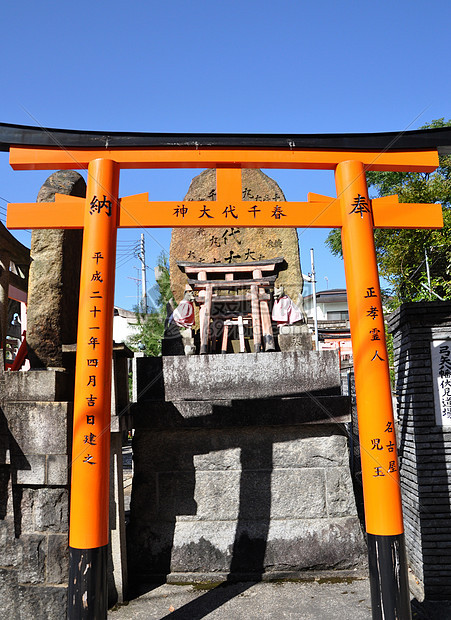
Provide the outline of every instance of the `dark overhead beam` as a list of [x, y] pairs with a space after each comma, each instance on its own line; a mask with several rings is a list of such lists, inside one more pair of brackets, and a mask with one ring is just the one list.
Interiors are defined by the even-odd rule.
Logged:
[[429, 150], [438, 149], [439, 154], [451, 154], [451, 127], [410, 131], [374, 133], [286, 134], [218, 134], [118, 132], [84, 131], [46, 128], [0, 123], [0, 151], [9, 151], [10, 146], [50, 147], [73, 148], [115, 148], [178, 147], [251, 148], [357, 150]]

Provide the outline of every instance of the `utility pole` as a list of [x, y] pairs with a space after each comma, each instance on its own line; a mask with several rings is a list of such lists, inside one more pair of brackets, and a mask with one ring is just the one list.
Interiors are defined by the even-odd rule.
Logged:
[[315, 341], [315, 350], [318, 351], [319, 349], [318, 327], [317, 314], [316, 289], [316, 280], [314, 264], [314, 252], [313, 248], [310, 249], [311, 263], [311, 273], [310, 273], [312, 285], [313, 305], [313, 310]]
[[145, 250], [144, 232], [141, 235], [140, 253], [139, 251], [138, 257], [141, 262], [141, 271], [142, 293], [142, 313], [147, 315], [147, 298], [146, 275]]

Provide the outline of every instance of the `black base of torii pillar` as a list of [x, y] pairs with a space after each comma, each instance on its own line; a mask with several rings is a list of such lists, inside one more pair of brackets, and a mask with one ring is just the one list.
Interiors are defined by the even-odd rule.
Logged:
[[387, 536], [367, 534], [372, 613], [373, 620], [410, 620], [411, 616], [407, 566], [404, 534]]
[[69, 548], [69, 566], [77, 566], [78, 570], [75, 576], [69, 580], [68, 595], [68, 620], [103, 620], [107, 618], [107, 603], [108, 595], [107, 572], [108, 545], [92, 549], [83, 549]]

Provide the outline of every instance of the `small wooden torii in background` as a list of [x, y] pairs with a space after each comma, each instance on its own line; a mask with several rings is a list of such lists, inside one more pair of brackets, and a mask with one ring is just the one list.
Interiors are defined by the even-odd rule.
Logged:
[[[243, 318], [242, 313], [235, 312], [233, 317], [227, 315], [227, 307], [231, 304], [228, 312], [237, 307], [237, 303], [247, 302], [251, 304], [251, 315], [244, 321], [252, 324], [254, 353], [263, 350], [275, 350], [269, 307], [269, 294], [265, 292], [266, 287], [273, 286], [277, 275], [276, 265], [280, 265], [284, 261], [283, 257], [246, 263], [216, 264], [177, 262], [178, 268], [188, 275], [188, 285], [199, 292], [196, 302], [200, 307], [199, 317], [200, 323], [200, 354], [206, 354], [209, 350], [209, 343], [210, 321], [212, 306], [216, 302], [226, 310], [226, 314], [220, 317], [224, 322], [223, 340], [221, 350], [224, 354], [227, 350], [229, 328], [233, 323], [238, 325], [240, 345], [240, 352], [245, 352], [243, 325]], [[219, 291], [229, 291], [235, 289], [248, 291], [243, 294], [230, 296], [213, 294]], [[237, 274], [245, 275], [246, 279], [234, 279]], [[207, 280], [207, 274], [214, 280]]]

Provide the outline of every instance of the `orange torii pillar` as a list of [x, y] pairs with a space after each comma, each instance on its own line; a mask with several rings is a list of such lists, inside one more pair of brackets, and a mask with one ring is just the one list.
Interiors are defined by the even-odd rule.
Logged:
[[352, 340], [365, 512], [373, 618], [407, 619], [411, 617], [400, 486], [390, 379], [381, 296], [374, 243], [373, 220], [363, 164], [357, 161], [349, 161], [338, 164], [336, 171], [336, 185], [341, 204], [342, 222], [342, 246], [348, 295], [348, 303]]
[[[74, 411], [70, 531], [70, 563], [68, 617], [72, 620], [106, 618], [107, 608], [106, 564], [108, 536], [109, 432], [115, 244], [117, 227], [210, 227], [224, 226], [305, 227], [341, 227], [353, 347], [370, 571], [373, 615], [374, 620], [404, 620], [410, 618], [410, 610], [397, 456], [386, 344], [373, 234], [373, 228], [438, 228], [443, 225], [440, 205], [398, 204], [397, 195], [370, 201], [364, 174], [366, 169], [430, 172], [438, 166], [436, 152], [364, 152], [243, 149], [113, 149], [109, 150], [81, 149], [11, 148], [10, 161], [14, 169], [88, 168], [88, 188], [86, 200], [67, 196], [55, 196], [55, 203], [9, 204], [7, 224], [11, 228], [84, 228]], [[147, 193], [118, 199], [119, 168], [160, 168], [165, 167], [217, 167], [217, 201], [149, 202]], [[336, 170], [337, 199], [309, 193], [309, 202], [251, 202], [242, 200], [241, 167], [286, 168], [318, 168]]]
[[107, 570], [109, 527], [109, 494], [110, 438], [114, 291], [117, 229], [119, 220], [118, 200], [119, 168], [117, 163], [109, 159], [96, 159], [89, 162], [86, 199], [57, 196], [56, 201], [61, 209], [52, 215], [45, 210], [52, 204], [42, 203], [44, 212], [35, 213], [41, 224], [32, 221], [33, 228], [84, 228], [80, 285], [75, 382], [71, 471], [69, 560], [68, 619], [106, 619], [108, 601]]
[[[109, 489], [112, 358], [113, 346], [113, 318], [116, 244], [118, 213], [119, 168], [113, 160], [97, 159], [89, 164], [85, 207], [77, 341], [73, 439], [71, 469], [70, 530], [69, 540], [70, 560], [69, 589], [68, 593], [70, 618], [103, 617], [107, 608], [107, 569], [109, 526]], [[86, 501], [91, 494], [95, 501]]]

